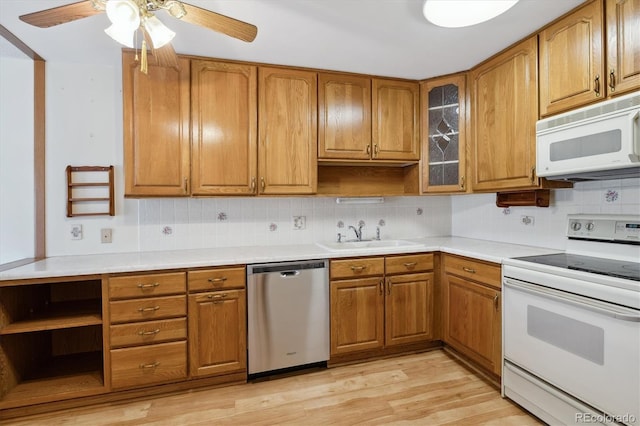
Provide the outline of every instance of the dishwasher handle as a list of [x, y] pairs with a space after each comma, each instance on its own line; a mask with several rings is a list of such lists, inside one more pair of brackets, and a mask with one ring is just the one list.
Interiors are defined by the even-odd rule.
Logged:
[[247, 275], [258, 274], [263, 274], [267, 273], [280, 272], [282, 277], [288, 277], [299, 274], [303, 270], [328, 268], [328, 260], [316, 260], [318, 261], [300, 262], [292, 262], [272, 263], [248, 265], [247, 270]]
[[298, 270], [291, 270], [293, 271], [288, 271], [280, 272], [280, 276], [284, 278], [289, 278], [294, 277], [300, 275], [300, 271]]

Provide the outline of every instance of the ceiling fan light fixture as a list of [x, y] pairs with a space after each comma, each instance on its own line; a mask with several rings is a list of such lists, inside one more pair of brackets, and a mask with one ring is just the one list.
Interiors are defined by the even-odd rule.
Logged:
[[106, 13], [108, 18], [114, 26], [125, 28], [135, 31], [140, 25], [140, 11], [137, 5], [131, 0], [109, 0], [106, 4]]
[[119, 43], [130, 48], [134, 48], [134, 39], [135, 29], [131, 30], [128, 28], [123, 27], [112, 24], [111, 26], [104, 30], [106, 34], [110, 36], [114, 40]]
[[519, 0], [425, 0], [423, 8], [423, 14], [428, 21], [438, 26], [450, 28], [457, 28], [475, 25], [489, 20], [505, 12], [517, 3]]
[[168, 28], [155, 16], [151, 15], [152, 16], [145, 17], [143, 21], [143, 25], [150, 37], [153, 45], [153, 48], [156, 49], [160, 48], [168, 43], [175, 37], [176, 33]]
[[165, 3], [165, 7], [174, 18], [180, 19], [186, 15], [187, 14], [186, 10], [181, 2], [176, 0], [170, 0]]

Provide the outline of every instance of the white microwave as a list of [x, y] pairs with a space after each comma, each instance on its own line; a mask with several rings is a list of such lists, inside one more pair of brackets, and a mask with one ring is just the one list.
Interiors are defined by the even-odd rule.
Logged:
[[630, 94], [538, 121], [536, 125], [536, 173], [541, 177], [574, 181], [640, 177], [640, 91]]

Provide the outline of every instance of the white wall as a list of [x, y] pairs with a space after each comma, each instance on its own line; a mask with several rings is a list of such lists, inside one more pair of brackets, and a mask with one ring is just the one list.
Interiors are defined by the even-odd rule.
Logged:
[[[551, 206], [547, 208], [525, 207], [498, 208], [495, 204], [496, 194], [477, 194], [452, 197], [452, 234], [458, 236], [560, 249], [565, 249], [567, 244], [566, 230], [568, 214], [640, 214], [640, 179], [615, 180], [576, 183], [573, 189], [552, 190]], [[521, 223], [521, 215], [534, 216], [533, 226], [526, 226]]]
[[[138, 200], [125, 201], [123, 195], [122, 89], [120, 61], [116, 56], [113, 67], [94, 65], [47, 62], [46, 87], [46, 250], [48, 256], [138, 251]], [[66, 205], [67, 191], [65, 170], [67, 166], [115, 166], [116, 216], [94, 216], [66, 217]], [[114, 228], [113, 244], [100, 244], [100, 228]], [[83, 229], [83, 240], [71, 240], [70, 224], [81, 224]]]
[[[357, 226], [359, 221], [364, 221], [363, 236], [372, 239], [376, 234], [376, 227], [380, 227], [381, 237], [386, 239], [449, 235], [451, 219], [450, 201], [448, 196], [430, 197], [388, 197], [383, 204], [352, 205], [336, 204], [335, 198], [314, 197], [286, 198], [231, 198], [149, 199], [142, 200], [140, 206], [140, 250], [153, 250], [277, 244], [308, 244], [317, 241], [335, 241], [339, 232], [349, 239], [355, 238], [353, 231], [348, 229], [349, 225]], [[306, 216], [306, 228], [302, 230], [293, 230], [293, 216]]]
[[34, 78], [33, 63], [32, 59], [23, 59], [11, 57], [0, 57], [0, 264], [6, 263], [21, 259], [33, 257], [35, 252], [34, 225], [34, 108], [33, 103], [34, 95], [33, 84]]

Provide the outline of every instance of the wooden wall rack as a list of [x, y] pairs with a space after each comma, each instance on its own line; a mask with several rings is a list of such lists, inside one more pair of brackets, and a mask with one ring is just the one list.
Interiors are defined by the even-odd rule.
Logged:
[[549, 207], [550, 203], [550, 189], [538, 189], [536, 190], [528, 190], [508, 192], [500, 192], [496, 193], [496, 203], [497, 207], [526, 206]]
[[[67, 179], [67, 217], [82, 216], [95, 216], [104, 215], [115, 216], [114, 178], [114, 166], [72, 166], [68, 165], [66, 169]], [[107, 203], [103, 211], [95, 212], [74, 212], [74, 204], [79, 203], [89, 203], [87, 202]], [[103, 172], [107, 174], [107, 179], [104, 181], [98, 181], [90, 182], [74, 180], [79, 172]], [[107, 193], [102, 196], [81, 197], [74, 194], [74, 190], [81, 188], [87, 189], [92, 188], [104, 187]]]

